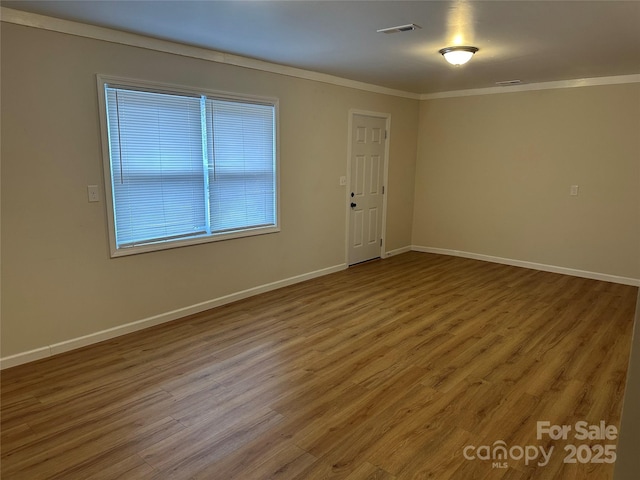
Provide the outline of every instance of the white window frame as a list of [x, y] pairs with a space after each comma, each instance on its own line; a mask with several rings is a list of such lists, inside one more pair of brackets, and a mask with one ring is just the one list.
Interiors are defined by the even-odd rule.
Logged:
[[[262, 97], [161, 83], [151, 81], [97, 74], [98, 100], [102, 146], [102, 157], [110, 252], [112, 258], [206, 243], [280, 232], [280, 196], [279, 127], [279, 99], [271, 97]], [[276, 224], [264, 227], [250, 228], [183, 239], [165, 241], [121, 248], [117, 248], [114, 208], [114, 197], [112, 189], [111, 162], [108, 130], [105, 85], [116, 86], [127, 88], [148, 90], [152, 92], [191, 95], [204, 95], [211, 98], [273, 105], [275, 118], [274, 124], [275, 180], [275, 197], [276, 205], [275, 210]]]

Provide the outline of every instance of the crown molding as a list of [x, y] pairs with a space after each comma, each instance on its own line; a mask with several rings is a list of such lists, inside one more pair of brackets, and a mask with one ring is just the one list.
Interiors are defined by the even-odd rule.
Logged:
[[0, 20], [4, 22], [113, 43], [131, 46], [241, 67], [298, 78], [376, 93], [419, 100], [420, 94], [375, 85], [326, 74], [278, 64], [208, 49], [154, 38], [137, 34], [31, 13], [4, 7], [0, 7]]
[[625, 75], [600, 77], [544, 82], [506, 86], [500, 86], [474, 89], [451, 91], [420, 95], [420, 100], [426, 100], [496, 94], [553, 89], [560, 89], [591, 86], [624, 84], [633, 83], [640, 83], [640, 74]]

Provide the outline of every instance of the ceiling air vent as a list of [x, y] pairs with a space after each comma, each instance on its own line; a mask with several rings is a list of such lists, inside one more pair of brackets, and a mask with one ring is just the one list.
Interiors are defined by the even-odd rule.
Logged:
[[378, 33], [384, 33], [386, 34], [402, 32], [407, 32], [422, 28], [419, 25], [415, 24], [406, 24], [408, 25], [403, 25], [399, 26], [391, 27], [380, 29], [377, 30]]
[[521, 80], [509, 80], [507, 81], [500, 81], [495, 83], [495, 85], [500, 86], [509, 86], [518, 85], [522, 83]]

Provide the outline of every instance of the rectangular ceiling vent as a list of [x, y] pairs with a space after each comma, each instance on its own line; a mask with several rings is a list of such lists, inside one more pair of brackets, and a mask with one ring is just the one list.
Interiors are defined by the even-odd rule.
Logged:
[[510, 80], [506, 81], [501, 81], [494, 83], [498, 86], [509, 86], [518, 85], [522, 83], [521, 80]]
[[415, 24], [406, 24], [408, 25], [403, 25], [399, 26], [391, 27], [380, 29], [377, 30], [378, 33], [384, 33], [386, 34], [402, 32], [407, 32], [422, 28], [419, 25]]

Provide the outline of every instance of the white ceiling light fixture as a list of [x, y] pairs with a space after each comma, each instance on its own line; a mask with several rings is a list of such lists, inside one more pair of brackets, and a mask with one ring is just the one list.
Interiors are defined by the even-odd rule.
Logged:
[[447, 47], [440, 50], [439, 49], [439, 53], [443, 55], [446, 61], [451, 64], [456, 66], [466, 64], [473, 56], [479, 49], [477, 47], [469, 46], [454, 46], [452, 47]]

